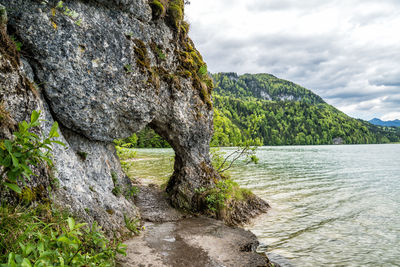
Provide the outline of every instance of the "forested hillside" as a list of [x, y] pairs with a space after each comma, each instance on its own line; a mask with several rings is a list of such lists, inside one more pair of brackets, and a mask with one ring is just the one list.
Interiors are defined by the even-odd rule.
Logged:
[[292, 82], [280, 79], [270, 74], [246, 74], [239, 76], [235, 73], [220, 73], [212, 75], [215, 84], [214, 95], [227, 96], [237, 98], [244, 100], [251, 100], [258, 99], [280, 101], [300, 101], [311, 104], [325, 103], [322, 98], [309, 90]]
[[212, 75], [215, 82], [214, 97], [214, 122], [215, 130], [212, 145], [221, 146], [237, 145], [250, 137], [256, 144], [270, 145], [331, 144], [335, 142], [349, 144], [379, 143], [398, 142], [400, 138], [400, 130], [395, 128], [375, 126], [365, 121], [352, 118], [330, 105], [326, 104], [319, 96], [306, 89], [291, 82], [280, 79], [268, 74], [257, 74], [253, 75], [247, 74], [239, 76], [234, 73], [220, 73]]

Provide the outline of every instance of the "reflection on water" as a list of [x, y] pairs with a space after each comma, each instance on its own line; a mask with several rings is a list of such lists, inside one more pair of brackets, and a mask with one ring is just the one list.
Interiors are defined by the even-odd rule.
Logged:
[[[400, 145], [358, 145], [354, 146], [312, 146], [262, 147], [258, 149], [259, 164], [255, 165], [238, 164], [231, 172], [232, 177], [243, 186], [251, 189], [258, 195], [269, 202], [272, 207], [268, 213], [257, 218], [248, 228], [255, 233], [263, 244], [259, 249], [266, 251], [270, 258], [285, 266], [400, 266]], [[156, 158], [160, 160], [137, 161], [136, 173], [139, 178], [144, 175], [168, 177], [172, 172], [172, 164], [173, 151], [169, 149], [139, 149], [139, 157]], [[232, 150], [226, 147], [225, 151]]]

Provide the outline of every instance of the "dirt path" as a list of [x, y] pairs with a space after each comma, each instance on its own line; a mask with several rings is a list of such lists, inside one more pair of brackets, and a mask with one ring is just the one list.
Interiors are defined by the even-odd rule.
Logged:
[[127, 241], [127, 256], [120, 260], [121, 266], [157, 267], [162, 266], [180, 267], [229, 266], [272, 266], [265, 256], [255, 253], [258, 243], [257, 239], [254, 234], [241, 228], [229, 227], [220, 221], [203, 217], [191, 217], [181, 213], [170, 206], [164, 193], [156, 186], [140, 186], [140, 191], [136, 204], [140, 209], [145, 229], [139, 236]]

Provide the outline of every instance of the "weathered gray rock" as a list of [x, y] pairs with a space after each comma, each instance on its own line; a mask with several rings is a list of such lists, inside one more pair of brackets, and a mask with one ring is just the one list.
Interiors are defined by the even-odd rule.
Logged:
[[[54, 119], [60, 123], [63, 135], [60, 139], [67, 144], [68, 149], [57, 148], [54, 152], [56, 175], [60, 181], [61, 188], [57, 196], [66, 205], [91, 220], [96, 219], [109, 231], [114, 231], [122, 225], [123, 212], [135, 217], [137, 213], [135, 207], [122, 197], [116, 197], [110, 192], [115, 186], [111, 176], [118, 177], [117, 185], [129, 190], [129, 182], [124, 178], [110, 142], [114, 139], [126, 137], [148, 125], [169, 142], [175, 151], [175, 170], [167, 188], [172, 205], [185, 210], [197, 211], [201, 202], [195, 189], [213, 187], [220, 177], [212, 167], [209, 157], [209, 143], [212, 133], [212, 103], [210, 97], [211, 87], [200, 70], [204, 63], [187, 34], [188, 26], [183, 22], [172, 17], [152, 18], [152, 12], [146, 0], [97, 0], [85, 1], [71, 0], [64, 3], [57, 0], [42, 1], [32, 0], [0, 0], [9, 12], [8, 17], [10, 30], [17, 39], [21, 41], [24, 58], [18, 67], [24, 80], [30, 77], [41, 89], [35, 99], [49, 122], [44, 128], [45, 133]], [[34, 108], [18, 111], [7, 89], [7, 108], [18, 122]]]
[[[81, 162], [78, 168], [76, 164], [78, 157], [72, 153], [80, 150], [93, 156], [94, 160], [102, 160], [96, 153], [110, 154], [98, 148], [115, 139], [129, 136], [149, 124], [171, 144], [176, 152], [175, 172], [168, 188], [174, 205], [189, 210], [195, 209], [194, 188], [212, 185], [217, 175], [210, 166], [209, 153], [209, 142], [212, 132], [212, 111], [193, 84], [192, 80], [178, 75], [181, 66], [180, 51], [187, 50], [180, 38], [187, 38], [181, 36], [162, 21], [151, 21], [151, 11], [146, 1], [68, 1], [61, 5], [56, 1], [12, 0], [0, 0], [9, 10], [9, 24], [14, 34], [23, 44], [24, 54], [30, 54], [26, 58], [33, 71], [34, 80], [40, 87], [53, 116], [68, 133], [65, 140], [70, 146], [70, 152], [55, 151], [55, 161], [64, 163], [57, 166], [61, 185], [72, 194], [71, 199], [80, 199], [78, 195], [88, 197], [88, 191], [81, 189], [94, 180], [106, 181], [102, 178], [110, 176], [110, 169], [120, 169], [113, 166], [106, 168], [97, 168], [95, 172], [88, 169], [96, 167], [96, 163]], [[107, 183], [103, 183], [103, 190], [109, 190], [111, 186], [109, 178]], [[77, 200], [83, 205], [86, 200]]]
[[[108, 234], [120, 234], [128, 231], [124, 226], [123, 216], [138, 217], [138, 212], [135, 206], [123, 196], [116, 197], [111, 193], [115, 185], [111, 175], [115, 175], [116, 183], [121, 187], [121, 191], [128, 190], [131, 185], [126, 176], [122, 172], [113, 146], [108, 143], [89, 140], [62, 127], [62, 132], [59, 140], [67, 144], [67, 150], [61, 146], [54, 146], [54, 169], [44, 165], [37, 167], [34, 171], [39, 176], [32, 176], [29, 186], [34, 189], [35, 193], [40, 192], [40, 198], [49, 198], [50, 196], [47, 190], [49, 186], [54, 187], [55, 196], [54, 201], [63, 208], [67, 208], [83, 218], [90, 223], [97, 220]], [[35, 87], [27, 77], [30, 72], [29, 65], [23, 64], [18, 58], [14, 43], [10, 40], [5, 31], [5, 24], [0, 27], [0, 98], [1, 108], [7, 115], [0, 120], [0, 138], [10, 138], [17, 121], [28, 120], [33, 110], [42, 110], [41, 118], [47, 120], [42, 123], [40, 131], [45, 134], [49, 132], [54, 120], [45, 101]], [[85, 160], [79, 155], [80, 152], [88, 154]], [[59, 181], [58, 190], [55, 180]], [[7, 196], [2, 192], [2, 198]]]

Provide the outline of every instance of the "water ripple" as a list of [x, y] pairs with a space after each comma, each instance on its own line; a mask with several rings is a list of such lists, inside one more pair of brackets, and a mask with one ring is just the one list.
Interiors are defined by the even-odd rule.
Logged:
[[269, 213], [260, 217], [249, 227], [265, 245], [259, 249], [266, 251], [270, 258], [285, 266], [400, 266], [400, 184], [400, 165], [398, 160], [400, 153], [400, 145], [363, 145], [359, 146], [271, 147], [259, 148], [260, 165], [240, 165], [232, 171], [232, 175], [241, 185], [252, 189], [271, 204], [272, 208]]

